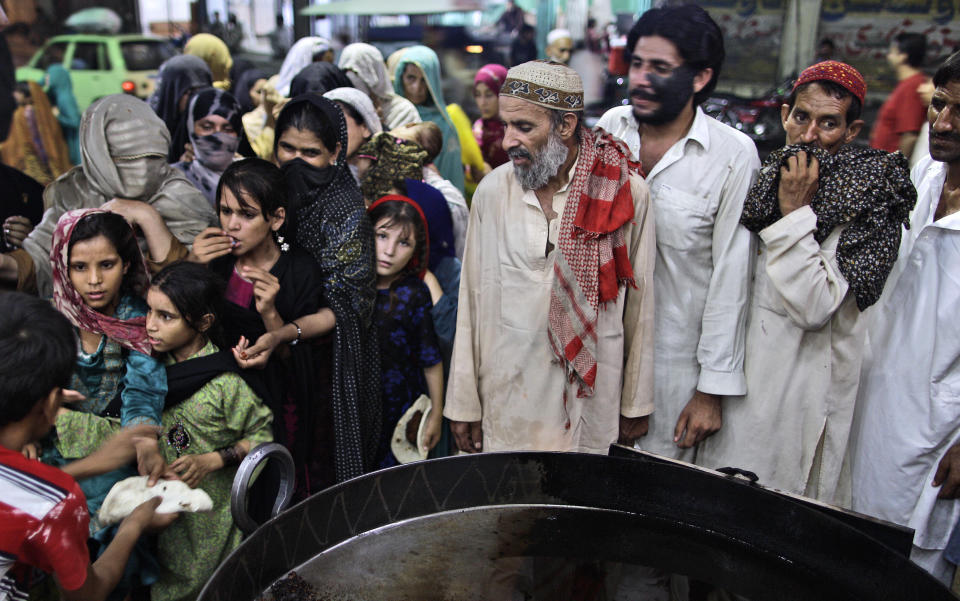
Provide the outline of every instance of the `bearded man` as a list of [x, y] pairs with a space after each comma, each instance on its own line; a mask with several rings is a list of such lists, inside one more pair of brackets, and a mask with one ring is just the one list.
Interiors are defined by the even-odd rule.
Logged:
[[506, 127], [503, 146], [512, 160], [484, 177], [473, 198], [463, 262], [456, 335], [445, 411], [459, 448], [464, 451], [539, 450], [605, 453], [612, 442], [631, 442], [645, 432], [648, 414], [653, 410], [653, 274], [655, 242], [647, 188], [629, 160], [629, 151], [617, 140], [582, 126], [583, 86], [575, 70], [556, 63], [535, 60], [510, 69], [500, 93], [500, 115]]
[[657, 254], [654, 284], [656, 294], [655, 411], [650, 420], [650, 434], [640, 441], [642, 449], [693, 463], [698, 443], [721, 427], [723, 398], [746, 393], [743, 363], [748, 292], [754, 245], [751, 235], [739, 222], [745, 198], [758, 173], [759, 161], [754, 143], [744, 134], [707, 116], [699, 106], [715, 87], [725, 55], [722, 31], [703, 9], [693, 4], [648, 10], [632, 27], [625, 50], [628, 62], [631, 105], [609, 109], [597, 125], [624, 141], [641, 161], [652, 196], [657, 234]]

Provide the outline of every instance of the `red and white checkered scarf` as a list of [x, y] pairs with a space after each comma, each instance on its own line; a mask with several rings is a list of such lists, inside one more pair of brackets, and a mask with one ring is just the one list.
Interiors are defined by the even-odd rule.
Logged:
[[592, 396], [597, 370], [596, 354], [597, 340], [596, 325], [601, 304], [616, 300], [621, 284], [635, 287], [634, 276], [623, 235], [623, 226], [634, 218], [634, 206], [629, 179], [630, 172], [638, 172], [639, 165], [631, 161], [629, 152], [623, 143], [601, 130], [584, 129], [581, 134], [580, 153], [560, 225], [549, 312], [548, 336], [554, 353], [564, 365], [571, 382], [575, 379], [579, 382], [578, 396]]

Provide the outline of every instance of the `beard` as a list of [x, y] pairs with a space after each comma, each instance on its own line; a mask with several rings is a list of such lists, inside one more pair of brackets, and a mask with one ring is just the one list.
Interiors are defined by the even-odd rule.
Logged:
[[547, 142], [539, 152], [532, 154], [522, 147], [513, 148], [507, 153], [510, 158], [524, 158], [530, 160], [530, 165], [522, 167], [514, 164], [514, 171], [521, 186], [525, 190], [537, 190], [546, 185], [550, 179], [556, 175], [568, 156], [569, 150], [563, 143], [559, 135], [552, 131], [548, 135]]
[[677, 68], [667, 77], [663, 77], [652, 74], [648, 75], [650, 90], [635, 87], [630, 90], [630, 97], [655, 102], [659, 105], [653, 112], [641, 113], [633, 106], [633, 113], [639, 123], [654, 125], [663, 125], [671, 122], [678, 117], [693, 94], [693, 79], [696, 73], [692, 69], [684, 65]]

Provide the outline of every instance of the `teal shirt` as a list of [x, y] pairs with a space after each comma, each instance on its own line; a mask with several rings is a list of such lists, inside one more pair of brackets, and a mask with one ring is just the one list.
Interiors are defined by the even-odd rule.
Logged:
[[[166, 371], [163, 365], [151, 356], [121, 347], [118, 343], [103, 336], [96, 352], [90, 355], [80, 351], [70, 387], [85, 395], [87, 399], [73, 405], [71, 409], [101, 415], [118, 393], [122, 399], [120, 419], [121, 426], [145, 424], [159, 425], [167, 391]], [[115, 314], [118, 319], [129, 319], [146, 315], [147, 305], [142, 299], [132, 296], [123, 296], [120, 301]]]

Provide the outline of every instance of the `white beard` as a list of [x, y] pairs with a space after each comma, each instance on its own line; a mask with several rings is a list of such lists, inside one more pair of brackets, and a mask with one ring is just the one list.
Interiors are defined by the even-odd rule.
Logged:
[[[531, 165], [525, 167], [521, 167], [514, 164], [514, 171], [521, 186], [525, 190], [537, 190], [546, 185], [550, 178], [556, 176], [559, 169], [567, 158], [570, 150], [564, 145], [560, 136], [552, 131], [548, 136], [547, 142], [543, 149], [531, 157]], [[530, 156], [529, 154], [521, 150], [516, 156]], [[508, 155], [514, 157], [510, 151]]]

